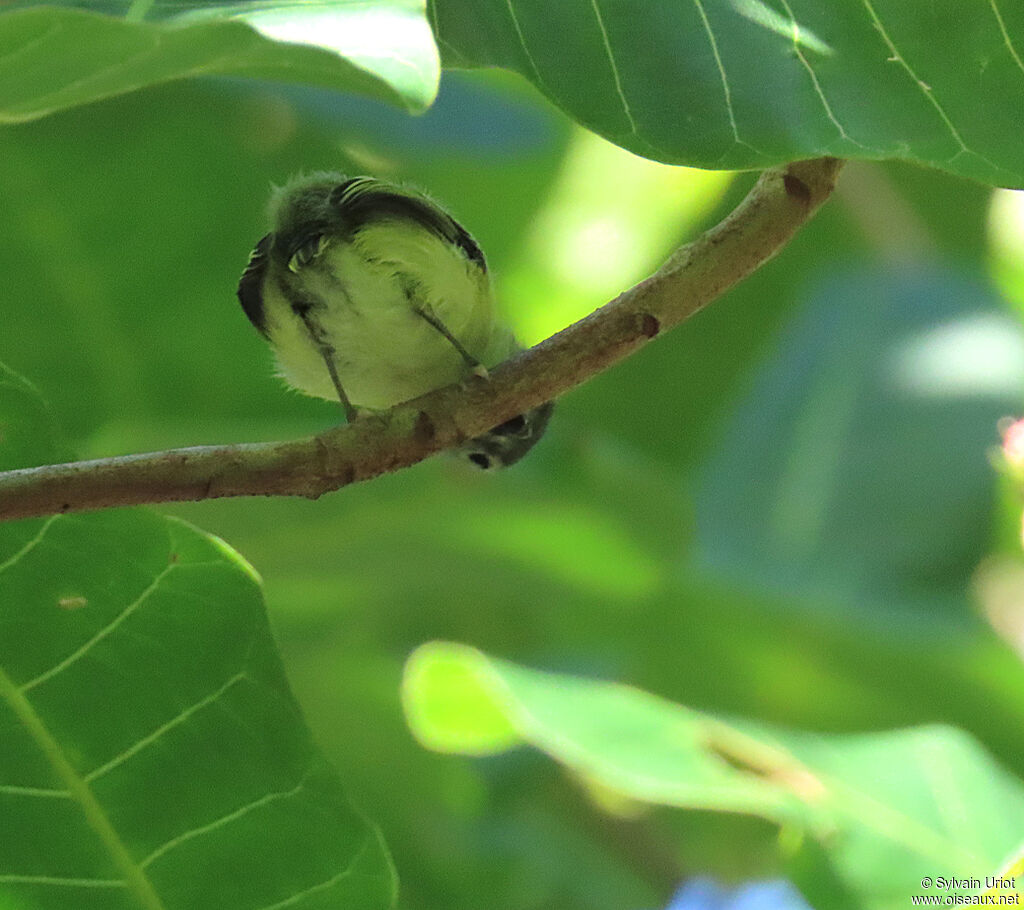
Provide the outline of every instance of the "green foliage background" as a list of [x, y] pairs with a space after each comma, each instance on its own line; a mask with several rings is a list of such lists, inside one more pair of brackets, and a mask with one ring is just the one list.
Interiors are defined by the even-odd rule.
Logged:
[[[638, 908], [660, 906], [679, 879], [708, 870], [730, 880], [788, 873], [829, 906], [904, 906], [913, 884], [899, 856], [872, 855], [855, 875], [842, 855], [818, 856], [814, 837], [779, 839], [778, 814], [715, 812], [732, 804], [710, 797], [688, 801], [633, 791], [601, 762], [580, 768], [537, 731], [480, 716], [486, 749], [446, 742], [446, 749], [490, 754], [471, 758], [427, 751], [411, 734], [401, 704], [402, 669], [413, 650], [434, 639], [455, 640], [517, 664], [628, 683], [691, 709], [810, 735], [946, 723], [970, 734], [1010, 772], [994, 771], [977, 743], [940, 731], [932, 779], [909, 748], [851, 762], [876, 800], [914, 780], [932, 780], [921, 825], [948, 838], [949, 853], [916, 849], [912, 874], [993, 873], [1024, 839], [1012, 826], [969, 851], [955, 831], [992, 828], [1001, 803], [1019, 800], [1024, 764], [1024, 670], [983, 617], [983, 608], [1012, 627], [1021, 602], [1013, 497], [999, 491], [988, 457], [998, 418], [1020, 409], [1024, 385], [1018, 312], [1024, 293], [1006, 196], [959, 177], [892, 163], [851, 166], [841, 191], [781, 256], [719, 302], [633, 359], [564, 397], [545, 443], [522, 465], [500, 476], [474, 474], [443, 458], [318, 501], [242, 500], [160, 508], [224, 539], [258, 570], [284, 667], [305, 717], [352, 803], [383, 830], [408, 908]], [[381, 102], [310, 87], [217, 78], [163, 84], [4, 127], [0, 135], [0, 271], [4, 281], [0, 359], [40, 388], [61, 436], [79, 457], [313, 433], [335, 421], [336, 408], [289, 393], [273, 378], [269, 354], [238, 308], [233, 290], [262, 222], [268, 188], [300, 170], [366, 171], [420, 185], [447, 204], [486, 249], [506, 311], [526, 341], [536, 341], [643, 277], [669, 250], [725, 213], [751, 184], [751, 175], [717, 178], [642, 162], [575, 126], [521, 78], [499, 72], [446, 72], [436, 104], [416, 119]], [[1019, 185], [1021, 171], [1001, 133], [984, 154], [999, 159], [1005, 180], [952, 147], [915, 155], [992, 181]], [[859, 754], [849, 741], [776, 735], [805, 764], [852, 782], [814, 750]], [[770, 157], [845, 150], [812, 137], [773, 145]], [[501, 751], [519, 736], [575, 769], [570, 777], [537, 750]], [[442, 25], [460, 4], [446, 0], [433, 10]], [[670, 157], [708, 164], [690, 150]]]

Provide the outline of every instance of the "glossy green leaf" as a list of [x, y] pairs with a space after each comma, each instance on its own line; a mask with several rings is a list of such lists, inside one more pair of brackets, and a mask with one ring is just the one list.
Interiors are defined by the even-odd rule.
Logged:
[[[789, 844], [810, 840], [859, 907], [892, 908], [904, 906], [924, 875], [990, 876], [1022, 841], [1019, 820], [1024, 812], [1024, 784], [1001, 769], [969, 736], [954, 728], [935, 726], [860, 735], [815, 735], [718, 717], [674, 704], [627, 686], [525, 669], [461, 645], [433, 643], [420, 648], [407, 663], [404, 690], [407, 718], [415, 734], [428, 745], [444, 744], [449, 734], [466, 735], [459, 707], [488, 705], [500, 717], [482, 717], [482, 726], [511, 725], [522, 742], [548, 753], [589, 784], [633, 800], [683, 808], [754, 814], [785, 826]], [[454, 674], [461, 685], [449, 685]]]
[[[188, 13], [157, 21], [133, 21], [80, 9], [51, 6], [9, 10], [0, 14], [0, 124], [28, 121], [57, 111], [173, 80], [214, 75], [297, 82], [368, 95], [417, 111], [429, 105], [436, 94], [439, 72], [436, 48], [424, 16], [424, 0], [339, 0], [311, 3], [300, 0], [279, 0], [269, 3], [187, 5]], [[158, 11], [181, 13], [180, 5]]]
[[[267, 625], [258, 578], [229, 547], [182, 522], [141, 511], [124, 511], [0, 524], [0, 813], [5, 834], [0, 840], [0, 903], [21, 910], [243, 910], [292, 907], [386, 908], [393, 902], [394, 880], [388, 856], [376, 830], [348, 805], [335, 773], [315, 748], [288, 687]], [[6, 372], [0, 380], [0, 426], [17, 447], [12, 453], [0, 442], [4, 462], [21, 460], [23, 436], [39, 429], [41, 408], [30, 387]]]
[[762, 167], [782, 161], [824, 155], [912, 160], [995, 184], [1024, 186], [1024, 149], [1016, 128], [1024, 103], [1024, 6], [1004, 0], [937, 0], [925, 6], [900, 0], [603, 0], [432, 0], [432, 18], [446, 66], [501, 66], [520, 72], [571, 116], [602, 135], [642, 155], [669, 162], [721, 169]]

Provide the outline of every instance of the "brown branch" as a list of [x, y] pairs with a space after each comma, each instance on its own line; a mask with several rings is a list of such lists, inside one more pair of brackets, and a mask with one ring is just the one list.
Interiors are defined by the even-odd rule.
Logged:
[[490, 381], [473, 380], [467, 388], [447, 387], [398, 406], [379, 418], [369, 418], [296, 441], [199, 447], [0, 472], [0, 518], [7, 519], [138, 504], [250, 495], [298, 495], [311, 497], [414, 464], [432, 454], [457, 445], [526, 410], [554, 398], [627, 357], [656, 336], [693, 315], [776, 254], [831, 194], [842, 161], [823, 157], [765, 171], [745, 199], [722, 222], [691, 243], [677, 250], [658, 272], [583, 319], [492, 371]]

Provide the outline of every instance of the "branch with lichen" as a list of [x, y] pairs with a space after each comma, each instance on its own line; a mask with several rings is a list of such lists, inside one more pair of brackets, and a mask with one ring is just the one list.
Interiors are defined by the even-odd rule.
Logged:
[[745, 198], [723, 221], [674, 253], [658, 271], [585, 318], [492, 370], [489, 380], [472, 380], [467, 387], [448, 386], [397, 406], [383, 414], [294, 441], [194, 447], [0, 472], [0, 520], [140, 504], [257, 495], [297, 495], [311, 498], [412, 465], [437, 452], [454, 447], [527, 410], [555, 398], [629, 356], [657, 336], [683, 322], [777, 254], [832, 192], [842, 161], [823, 157], [765, 171]]

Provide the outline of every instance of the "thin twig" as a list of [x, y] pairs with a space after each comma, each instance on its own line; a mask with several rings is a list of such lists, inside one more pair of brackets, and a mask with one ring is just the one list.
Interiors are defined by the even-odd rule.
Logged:
[[684, 321], [774, 256], [830, 195], [842, 161], [824, 157], [765, 171], [741, 204], [720, 223], [693, 242], [677, 250], [659, 271], [590, 315], [490, 372], [490, 380], [473, 379], [466, 388], [448, 386], [396, 407], [379, 418], [372, 417], [307, 438], [282, 442], [199, 447], [0, 472], [0, 518], [9, 519], [138, 504], [250, 495], [297, 495], [312, 497], [409, 466], [441, 450], [451, 448], [578, 385], [633, 353], [654, 337]]

